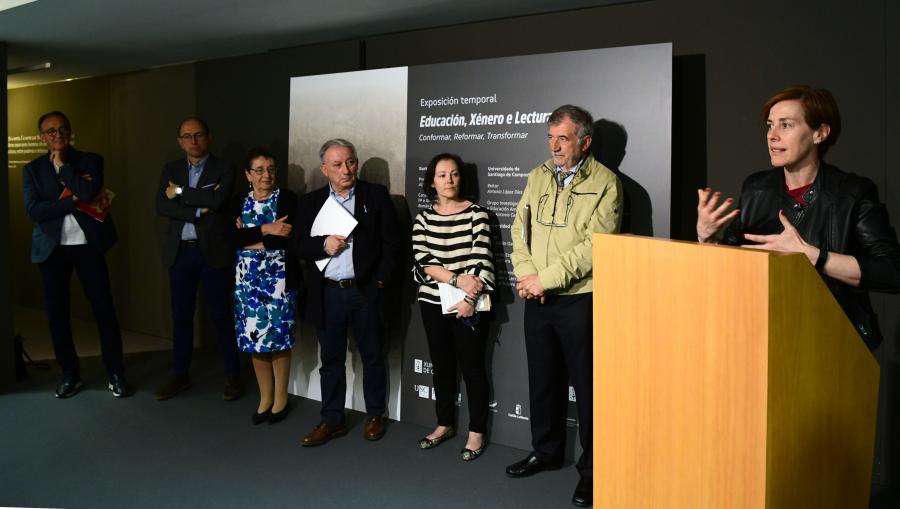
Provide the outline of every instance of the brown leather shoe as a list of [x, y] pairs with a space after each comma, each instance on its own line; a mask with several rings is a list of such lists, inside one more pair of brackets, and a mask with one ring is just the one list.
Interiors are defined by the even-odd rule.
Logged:
[[188, 389], [191, 387], [189, 376], [186, 374], [176, 374], [160, 389], [155, 393], [155, 399], [161, 401], [170, 399], [179, 393]]
[[244, 384], [241, 378], [239, 376], [235, 377], [227, 377], [223, 392], [223, 399], [226, 401], [231, 401], [239, 399], [244, 393]]
[[315, 429], [304, 437], [302, 441], [303, 446], [308, 447], [321, 445], [336, 437], [346, 434], [347, 429], [345, 424], [330, 424], [322, 422]]
[[367, 440], [374, 441], [381, 439], [385, 433], [385, 427], [383, 419], [381, 416], [369, 416], [366, 420], [364, 428], [364, 435]]

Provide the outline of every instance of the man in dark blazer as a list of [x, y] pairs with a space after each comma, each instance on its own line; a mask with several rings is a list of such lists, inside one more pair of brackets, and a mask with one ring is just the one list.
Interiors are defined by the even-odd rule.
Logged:
[[[41, 116], [38, 122], [41, 140], [47, 145], [48, 153], [25, 166], [23, 172], [23, 190], [26, 212], [33, 222], [31, 261], [39, 265], [48, 317], [48, 321], [56, 358], [63, 372], [63, 379], [56, 389], [56, 398], [68, 398], [78, 393], [83, 387], [70, 324], [70, 283], [73, 269], [77, 274], [90, 304], [98, 327], [103, 361], [109, 376], [108, 387], [116, 397], [128, 397], [135, 392], [124, 378], [121, 332], [112, 300], [105, 254], [117, 240], [104, 184], [102, 157], [94, 153], [82, 152], [70, 146], [71, 124], [62, 112], [54, 111]], [[91, 209], [77, 208], [84, 204], [95, 206]], [[98, 207], [108, 212], [103, 218]]]
[[[345, 369], [348, 323], [352, 329], [363, 363], [363, 386], [367, 417], [364, 427], [364, 437], [369, 440], [378, 440], [385, 434], [383, 415], [386, 409], [387, 381], [384, 353], [384, 288], [390, 284], [399, 255], [399, 225], [395, 210], [385, 187], [356, 179], [359, 165], [355, 147], [345, 139], [334, 139], [325, 143], [320, 150], [321, 170], [328, 180], [328, 185], [304, 195], [298, 204], [294, 243], [299, 256], [309, 262], [309, 276], [307, 280], [306, 319], [315, 327], [319, 341], [322, 365], [320, 372], [322, 403], [320, 424], [302, 440], [304, 446], [320, 445], [347, 432], [344, 409], [346, 390]], [[322, 206], [329, 199], [334, 199], [356, 218], [358, 223], [350, 236], [334, 235], [310, 236], [311, 227]], [[322, 272], [317, 268], [314, 261], [331, 258]]]
[[190, 117], [180, 122], [177, 141], [187, 157], [167, 163], [163, 169], [156, 198], [157, 213], [170, 219], [163, 249], [163, 263], [169, 270], [173, 326], [174, 375], [156, 394], [157, 400], [167, 400], [190, 387], [189, 372], [194, 342], [194, 317], [198, 287], [202, 283], [210, 316], [215, 326], [220, 350], [224, 359], [226, 380], [223, 396], [229, 402], [243, 395], [243, 384], [239, 374], [239, 358], [237, 353], [232, 311], [234, 250], [227, 244], [225, 205], [232, 193], [235, 173], [231, 165], [209, 153], [210, 134], [206, 123], [198, 117]]

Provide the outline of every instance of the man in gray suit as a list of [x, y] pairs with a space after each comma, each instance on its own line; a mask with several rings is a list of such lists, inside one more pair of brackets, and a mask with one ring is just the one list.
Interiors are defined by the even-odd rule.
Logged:
[[156, 400], [167, 400], [190, 387], [189, 371], [194, 343], [193, 321], [198, 287], [203, 284], [209, 314], [215, 325], [220, 350], [224, 359], [226, 380], [223, 396], [226, 401], [238, 399], [243, 393], [243, 384], [239, 375], [239, 358], [237, 353], [230, 299], [233, 294], [232, 276], [234, 256], [225, 239], [226, 219], [222, 211], [233, 190], [234, 170], [231, 165], [209, 153], [210, 134], [207, 124], [199, 117], [188, 117], [179, 124], [177, 140], [186, 157], [167, 163], [162, 172], [156, 200], [157, 213], [170, 219], [163, 251], [163, 263], [169, 270], [173, 326], [174, 375], [156, 394]]

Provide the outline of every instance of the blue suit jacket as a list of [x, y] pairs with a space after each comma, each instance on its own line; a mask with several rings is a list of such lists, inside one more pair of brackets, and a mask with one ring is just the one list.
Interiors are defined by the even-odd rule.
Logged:
[[[189, 188], [189, 173], [188, 160], [184, 158], [169, 162], [164, 166], [156, 195], [156, 209], [158, 214], [170, 218], [163, 249], [163, 263], [166, 268], [171, 267], [176, 259], [182, 232], [186, 222], [192, 222], [196, 229], [198, 245], [209, 266], [215, 268], [234, 267], [235, 253], [227, 241], [226, 232], [232, 226], [224, 213], [228, 200], [232, 194], [235, 176], [235, 171], [231, 164], [210, 154], [196, 188]], [[165, 191], [170, 181], [184, 188], [181, 195], [171, 200], [166, 197]], [[210, 211], [197, 218], [196, 213], [198, 208], [206, 208]]]
[[[63, 219], [67, 214], [73, 214], [84, 233], [88, 244], [103, 254], [116, 243], [117, 237], [111, 214], [102, 222], [78, 210], [72, 197], [60, 200], [59, 196], [65, 187], [69, 188], [80, 201], [90, 202], [103, 187], [103, 158], [97, 154], [77, 150], [69, 146], [64, 155], [65, 163], [57, 174], [48, 154], [34, 160], [23, 168], [23, 193], [26, 212], [33, 222], [31, 259], [32, 263], [40, 263], [46, 260], [60, 241]], [[84, 175], [91, 176], [90, 180], [84, 179]]]

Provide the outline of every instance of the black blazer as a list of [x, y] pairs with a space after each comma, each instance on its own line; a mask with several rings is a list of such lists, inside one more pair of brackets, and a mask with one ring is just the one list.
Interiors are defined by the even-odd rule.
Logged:
[[[48, 154], [31, 161], [23, 168], [23, 196], [26, 213], [33, 222], [31, 259], [32, 263], [40, 263], [46, 260], [60, 241], [63, 219], [67, 215], [72, 213], [84, 233], [88, 244], [103, 254], [117, 242], [117, 234], [113, 224], [111, 212], [102, 222], [77, 209], [72, 198], [58, 199], [64, 187], [69, 188], [80, 201], [90, 202], [104, 186], [103, 158], [97, 154], [80, 151], [68, 146], [64, 155], [65, 163], [57, 174]], [[90, 181], [82, 177], [89, 176]]]
[[[229, 202], [227, 209], [228, 224], [227, 239], [233, 253], [241, 249], [245, 246], [262, 242], [265, 248], [270, 250], [285, 249], [286, 253], [285, 267], [286, 275], [286, 287], [291, 290], [298, 287], [300, 278], [299, 264], [292, 250], [290, 238], [273, 235], [262, 235], [261, 226], [249, 228], [237, 228], [236, 221], [240, 216], [246, 195], [233, 197]], [[288, 216], [286, 222], [294, 227], [296, 215], [298, 198], [296, 194], [289, 190], [281, 188], [277, 205], [277, 218]]]
[[[197, 234], [198, 245], [210, 267], [221, 268], [228, 266], [234, 262], [234, 253], [226, 240], [227, 218], [223, 212], [227, 201], [232, 195], [235, 173], [231, 164], [210, 154], [196, 188], [189, 188], [188, 160], [184, 158], [167, 163], [162, 170], [156, 201], [157, 214], [170, 218], [163, 250], [163, 262], [165, 267], [170, 267], [176, 259], [182, 230], [186, 222], [194, 223]], [[170, 200], [166, 197], [165, 193], [169, 180], [184, 188], [182, 194]], [[198, 218], [195, 214], [199, 208], [206, 208], [210, 211]]]
[[[373, 297], [379, 292], [378, 281], [388, 287], [394, 279], [396, 266], [400, 257], [400, 228], [395, 210], [387, 190], [384, 186], [363, 181], [356, 181], [354, 217], [359, 222], [353, 232], [354, 240], [353, 261], [356, 284], [365, 295]], [[297, 220], [292, 237], [297, 254], [302, 259], [310, 262], [307, 277], [306, 319], [313, 325], [319, 327], [323, 324], [322, 303], [322, 274], [312, 262], [327, 257], [324, 248], [325, 236], [309, 237], [312, 224], [330, 192], [331, 188], [327, 185], [302, 196], [298, 201]]]

